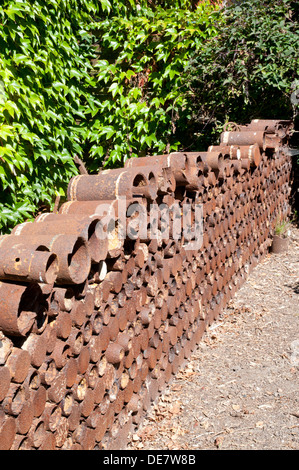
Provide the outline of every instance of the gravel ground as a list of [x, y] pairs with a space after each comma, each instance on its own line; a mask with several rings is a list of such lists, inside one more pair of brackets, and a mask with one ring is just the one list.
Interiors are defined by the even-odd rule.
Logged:
[[269, 254], [253, 271], [246, 282], [226, 308], [205, 334], [199, 347], [156, 403], [152, 406], [137, 433], [132, 434], [127, 450], [216, 450], [284, 450], [299, 449], [299, 262], [299, 230], [293, 226], [288, 254]]

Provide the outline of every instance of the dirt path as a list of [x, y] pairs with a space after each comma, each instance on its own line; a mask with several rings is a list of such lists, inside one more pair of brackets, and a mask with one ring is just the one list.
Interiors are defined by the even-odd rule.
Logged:
[[217, 321], [209, 328], [198, 349], [150, 411], [141, 428], [131, 438], [128, 448], [144, 450], [249, 449], [255, 450], [270, 449], [282, 450], [299, 449], [299, 230], [292, 227], [290, 248], [287, 254], [270, 255], [257, 267]]

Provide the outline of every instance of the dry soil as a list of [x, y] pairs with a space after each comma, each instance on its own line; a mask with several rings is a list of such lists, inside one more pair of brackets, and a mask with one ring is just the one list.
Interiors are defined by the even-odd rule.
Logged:
[[252, 272], [245, 283], [214, 324], [210, 326], [197, 350], [149, 411], [140, 428], [130, 438], [127, 450], [222, 450], [299, 450], [299, 252], [299, 229], [292, 227], [289, 250], [286, 254], [269, 254]]

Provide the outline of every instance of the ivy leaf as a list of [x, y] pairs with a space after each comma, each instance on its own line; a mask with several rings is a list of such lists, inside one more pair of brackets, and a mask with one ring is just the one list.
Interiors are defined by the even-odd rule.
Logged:
[[112, 83], [108, 90], [110, 93], [111, 91], [112, 96], [115, 97], [115, 96], [119, 90], [119, 86], [117, 82], [113, 82], [115, 83]]

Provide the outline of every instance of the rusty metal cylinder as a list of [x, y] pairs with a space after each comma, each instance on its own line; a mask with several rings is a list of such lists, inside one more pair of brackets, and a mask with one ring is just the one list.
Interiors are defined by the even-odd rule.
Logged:
[[244, 146], [240, 146], [239, 148], [240, 158], [243, 159], [248, 159], [250, 163], [250, 166], [254, 167], [259, 165], [262, 159], [262, 157], [258, 144], [252, 144], [254, 145]]
[[217, 146], [213, 145], [208, 148], [209, 151], [218, 151], [225, 155], [229, 156], [229, 158], [233, 160], [248, 159], [251, 166], [258, 166], [260, 163], [262, 158], [259, 145], [255, 143], [251, 145], [231, 145], [227, 146], [226, 144], [217, 145]]
[[177, 185], [183, 185], [187, 183], [185, 172], [186, 160], [186, 155], [181, 152], [174, 152], [169, 154], [156, 155], [148, 157], [143, 157], [128, 159], [125, 163], [125, 167], [130, 168], [141, 168], [147, 166], [159, 166], [163, 168], [170, 168], [175, 180]]
[[30, 242], [25, 244], [20, 240], [16, 240], [14, 236], [7, 235], [0, 238], [0, 279], [7, 280], [25, 282], [32, 282], [34, 281], [46, 284], [53, 284], [57, 278], [58, 272], [58, 262], [57, 255], [41, 245], [39, 246], [30, 246]]
[[35, 219], [34, 223], [30, 222], [26, 222], [17, 226], [13, 229], [12, 234], [20, 237], [56, 234], [75, 235], [82, 238], [86, 241], [91, 258], [94, 262], [98, 262], [106, 258], [108, 250], [108, 244], [107, 233], [103, 227], [101, 219], [94, 215], [90, 216], [70, 215], [66, 215], [50, 213], [44, 213]]
[[131, 198], [137, 196], [151, 199], [155, 199], [157, 194], [157, 185], [154, 174], [150, 174], [148, 179], [141, 169], [137, 168], [123, 169], [105, 170], [96, 175], [77, 175], [70, 180], [67, 193], [69, 201], [79, 200], [77, 201], [112, 200], [122, 197], [126, 197]]
[[26, 336], [26, 334], [30, 332], [36, 318], [42, 310], [42, 292], [40, 287], [37, 283], [23, 284], [16, 284], [9, 282], [0, 282], [0, 296], [1, 300], [0, 311], [0, 331], [12, 336]]
[[211, 151], [207, 152], [190, 152], [185, 154], [187, 159], [187, 175], [191, 168], [195, 166], [202, 170], [201, 162], [205, 164], [205, 171], [211, 170], [215, 171], [216, 170], [220, 170], [223, 166], [224, 161], [226, 156], [220, 152], [222, 151]]
[[273, 133], [267, 133], [263, 131], [257, 130], [248, 130], [246, 131], [231, 131], [226, 131], [221, 134], [221, 143], [228, 145], [243, 145], [248, 146], [257, 143], [260, 149], [265, 150], [269, 148], [272, 149], [276, 149], [279, 147], [280, 141], [279, 137]]
[[286, 137], [288, 133], [292, 130], [294, 126], [291, 120], [281, 120], [259, 119], [254, 119], [246, 126], [241, 126], [241, 129], [256, 129], [263, 130], [270, 133], [275, 133], [282, 139]]
[[[38, 235], [33, 232], [25, 236], [17, 235], [10, 235], [12, 242], [22, 241], [22, 243], [34, 246], [43, 246], [57, 255], [58, 263], [58, 271], [56, 279], [56, 284], [81, 284], [86, 280], [90, 271], [91, 263], [91, 259], [87, 243], [85, 239], [72, 234], [50, 234], [48, 235], [44, 234]], [[32, 226], [39, 225], [31, 223]]]
[[[174, 191], [176, 187], [176, 181], [173, 173], [171, 168], [168, 167], [164, 168], [163, 164], [158, 165], [153, 164], [146, 165], [142, 165], [142, 171], [146, 177], [149, 181], [154, 177], [157, 187], [157, 194], [165, 194], [170, 193]], [[130, 167], [134, 169], [134, 166]]]
[[60, 214], [79, 216], [91, 215], [100, 217], [103, 230], [109, 233], [109, 229], [113, 224], [116, 225], [118, 220], [125, 226], [126, 219], [136, 210], [137, 206], [146, 207], [146, 199], [141, 197], [135, 198], [130, 198], [122, 197], [117, 199], [111, 200], [80, 201], [76, 200], [67, 202], [62, 205], [59, 210]]
[[229, 157], [231, 159], [240, 159], [239, 146], [237, 145], [232, 145], [228, 146], [224, 144], [222, 145], [212, 145], [208, 147], [208, 152], [220, 152], [224, 155]]

